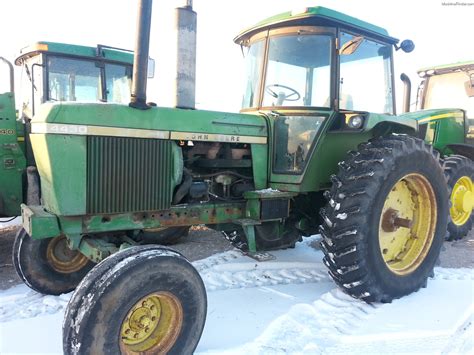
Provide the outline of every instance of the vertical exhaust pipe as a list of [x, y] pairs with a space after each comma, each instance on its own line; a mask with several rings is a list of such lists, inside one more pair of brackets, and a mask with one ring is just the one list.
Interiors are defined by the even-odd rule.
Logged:
[[151, 22], [152, 0], [139, 0], [139, 5], [138, 9], [136, 33], [134, 58], [133, 77], [130, 107], [144, 110], [150, 108], [146, 103], [147, 72], [148, 68], [149, 49]]
[[197, 14], [193, 10], [192, 5], [192, 0], [186, 0], [185, 6], [176, 8], [175, 28], [177, 39], [176, 65], [175, 92], [175, 107], [180, 108], [195, 109], [195, 90], [196, 68], [196, 42]]
[[406, 113], [410, 111], [410, 107], [411, 89], [411, 82], [408, 76], [404, 73], [400, 74], [400, 78], [404, 84], [403, 108], [403, 113]]
[[8, 64], [9, 70], [10, 90], [11, 93], [14, 93], [14, 71], [12, 63], [10, 62], [6, 59], [2, 57], [0, 57], [0, 61], [3, 61], [7, 66]]

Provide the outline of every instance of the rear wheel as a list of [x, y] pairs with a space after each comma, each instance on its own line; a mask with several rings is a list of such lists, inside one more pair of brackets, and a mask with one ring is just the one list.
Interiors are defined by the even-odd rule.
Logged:
[[177, 252], [159, 246], [141, 246], [128, 248], [107, 258], [93, 269], [84, 279], [74, 293], [67, 307], [63, 327], [63, 351], [67, 354], [191, 354], [197, 346], [205, 323], [207, 304], [205, 289], [200, 276], [191, 264]]
[[444, 163], [444, 170], [447, 181], [449, 191], [450, 201], [449, 219], [447, 240], [457, 240], [466, 236], [472, 228], [474, 221], [474, 215], [473, 211], [474, 205], [474, 162], [467, 157], [456, 155], [445, 158]]
[[67, 241], [66, 237], [62, 236], [46, 239], [34, 240], [28, 235], [24, 229], [20, 229], [17, 234], [14, 242], [12, 258], [15, 269], [19, 277], [32, 289], [43, 294], [56, 295], [72, 291], [82, 279], [89, 270], [93, 267], [94, 263], [77, 251], [70, 250], [67, 245]]
[[446, 232], [448, 201], [444, 176], [438, 161], [438, 154], [421, 140], [407, 136], [392, 136], [385, 138], [379, 138], [359, 146], [359, 150], [350, 154], [349, 158], [339, 164], [339, 172], [333, 179], [333, 186], [329, 194], [329, 204], [322, 211], [324, 222], [321, 228], [322, 240], [321, 244], [325, 255], [324, 260], [333, 279], [344, 291], [355, 297], [363, 299], [368, 302], [387, 302], [413, 292], [426, 285], [427, 279], [432, 273]]

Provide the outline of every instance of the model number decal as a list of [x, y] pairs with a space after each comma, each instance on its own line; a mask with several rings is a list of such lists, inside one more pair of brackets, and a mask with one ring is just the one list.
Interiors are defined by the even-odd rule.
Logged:
[[48, 131], [52, 133], [74, 134], [78, 134], [83, 135], [87, 134], [87, 128], [86, 126], [74, 125], [64, 125], [52, 124], [48, 127]]
[[44, 134], [80, 135], [103, 136], [129, 137], [140, 138], [169, 139], [169, 131], [149, 130], [129, 128], [98, 126], [75, 125], [65, 124], [39, 123], [33, 123], [31, 127], [31, 133]]
[[15, 132], [13, 131], [15, 130], [9, 129], [0, 129], [0, 135], [14, 135]]

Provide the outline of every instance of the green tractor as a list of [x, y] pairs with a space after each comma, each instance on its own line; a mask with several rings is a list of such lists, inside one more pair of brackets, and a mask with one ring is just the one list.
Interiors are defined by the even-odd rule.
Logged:
[[[9, 71], [10, 87], [8, 92], [0, 94], [0, 157], [1, 161], [0, 172], [0, 217], [14, 217], [21, 214], [20, 204], [24, 203], [36, 205], [40, 204], [41, 192], [39, 177], [30, 139], [31, 120], [45, 102], [107, 102], [124, 103], [130, 97], [133, 60], [133, 52], [101, 45], [94, 47], [48, 42], [39, 42], [22, 49], [14, 63], [22, 68], [20, 95], [14, 92], [14, 67], [6, 58], [0, 58], [3, 63], [7, 65]], [[82, 269], [83, 276], [94, 264], [78, 253], [70, 251], [67, 247], [65, 238], [60, 237], [41, 242], [41, 251], [47, 253], [52, 268], [50, 271], [53, 278], [63, 274], [70, 266], [64, 264], [65, 257], [77, 260], [76, 272]], [[16, 112], [15, 101], [20, 99], [20, 115]], [[20, 263], [14, 258], [16, 268], [19, 275], [23, 274], [19, 268]], [[20, 257], [35, 258], [37, 254], [33, 253]], [[16, 240], [17, 246], [24, 232], [20, 230], [19, 236]], [[78, 273], [76, 282], [80, 281], [81, 277]], [[35, 282], [28, 284], [35, 289]]]
[[[146, 104], [146, 65], [151, 17], [151, 0], [140, 1], [131, 104], [85, 104], [53, 102], [43, 104], [31, 121], [30, 138], [41, 183], [41, 205], [22, 204], [23, 232], [18, 235], [13, 255], [25, 282], [46, 293], [66, 292], [82, 278], [81, 263], [65, 253], [61, 284], [50, 271], [46, 241], [59, 237], [66, 241], [71, 252], [97, 264], [81, 281], [67, 307], [63, 329], [64, 353], [85, 354], [108, 353], [119, 354], [192, 353], [199, 341], [205, 322], [207, 305], [204, 285], [197, 271], [182, 255], [168, 248], [147, 243], [142, 234], [148, 230], [183, 232], [192, 225], [203, 224], [225, 233], [250, 256], [260, 260], [272, 257], [267, 250], [292, 247], [303, 237], [321, 232], [324, 261], [332, 278], [347, 294], [368, 302], [389, 302], [426, 286], [445, 238], [449, 211], [449, 196], [441, 161], [450, 145], [465, 144], [465, 112], [459, 109], [443, 109], [396, 115], [393, 64], [394, 50], [412, 51], [413, 42], [394, 39], [382, 28], [324, 7], [312, 7], [271, 17], [240, 33], [234, 40], [247, 55], [247, 84], [241, 114], [188, 109], [166, 108]], [[433, 147], [426, 132], [432, 122], [441, 118], [450, 128], [444, 141]], [[463, 203], [472, 209], [472, 195], [464, 195]], [[465, 147], [472, 154], [472, 144]]]
[[20, 98], [20, 117], [18, 117], [15, 106], [14, 71], [13, 66], [8, 60], [0, 57], [1, 61], [8, 66], [10, 81], [10, 91], [0, 95], [0, 156], [2, 161], [0, 179], [0, 217], [20, 216], [20, 203], [39, 204], [40, 198], [36, 166], [29, 139], [30, 121], [43, 103], [48, 102], [68, 101], [77, 102], [113, 102], [124, 103], [129, 99], [132, 74], [133, 53], [126, 51], [101, 45], [96, 48], [66, 44], [47, 42], [39, 42], [22, 49], [14, 64], [22, 67]]
[[[430, 121], [426, 126], [426, 140], [442, 153], [444, 157], [444, 168], [448, 183], [450, 198], [450, 208], [447, 240], [457, 240], [466, 236], [472, 228], [474, 221], [473, 207], [474, 191], [474, 156], [472, 148], [474, 144], [474, 61], [463, 62], [420, 69], [418, 73], [422, 80], [418, 92], [418, 102], [421, 109], [437, 109], [449, 107], [455, 107], [462, 108], [465, 113], [465, 118], [460, 116], [456, 119], [457, 125], [449, 121], [446, 116], [439, 117]], [[455, 142], [451, 141], [454, 134], [457, 138]]]

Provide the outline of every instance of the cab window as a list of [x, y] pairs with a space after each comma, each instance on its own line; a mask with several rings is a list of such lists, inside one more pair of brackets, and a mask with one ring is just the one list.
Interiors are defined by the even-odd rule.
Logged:
[[340, 36], [340, 67], [339, 90], [339, 109], [348, 110], [366, 111], [376, 113], [383, 113], [394, 114], [391, 65], [391, 46], [384, 44], [358, 36], [342, 32]]

